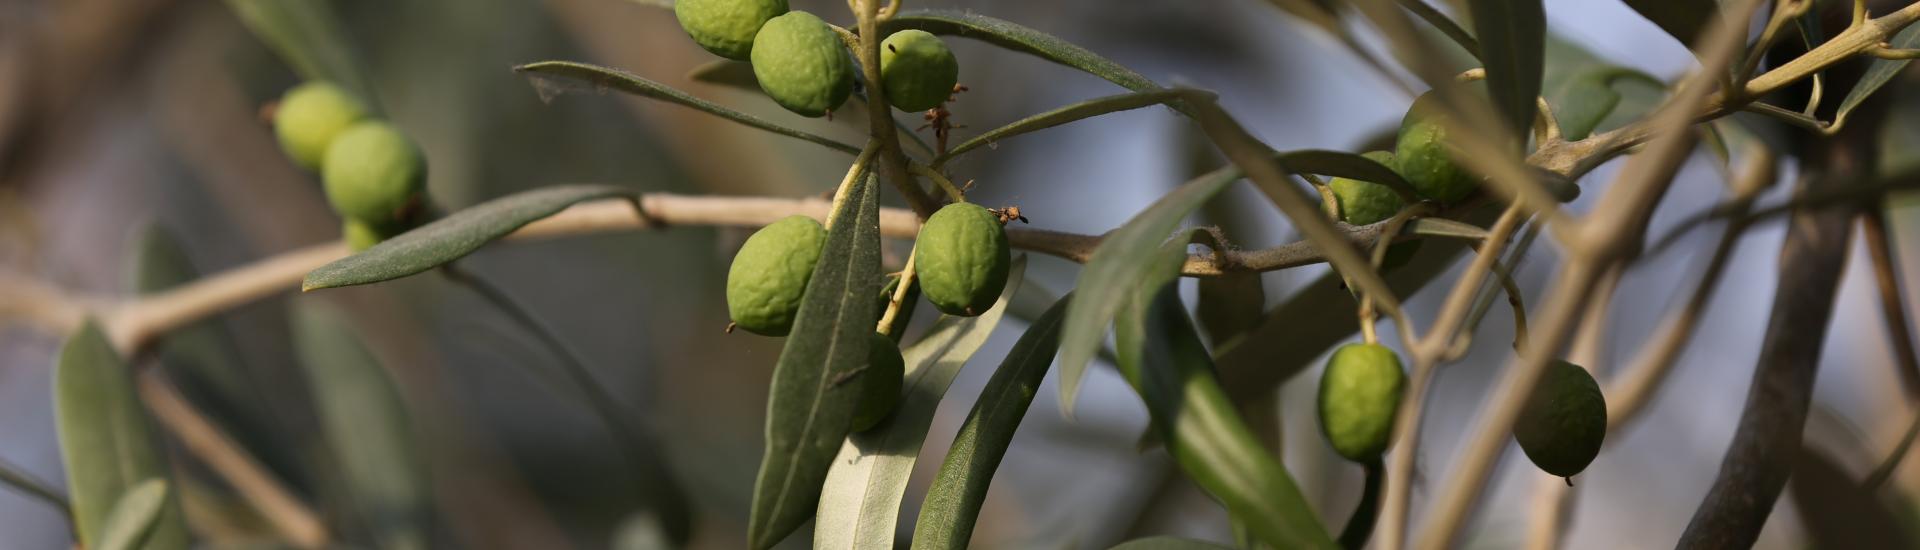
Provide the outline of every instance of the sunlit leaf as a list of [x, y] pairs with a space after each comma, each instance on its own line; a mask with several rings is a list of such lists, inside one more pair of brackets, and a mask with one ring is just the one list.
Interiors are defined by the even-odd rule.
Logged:
[[313, 395], [322, 433], [343, 480], [347, 494], [384, 549], [425, 549], [431, 501], [430, 490], [400, 392], [377, 358], [365, 346], [348, 319], [339, 312], [309, 298], [297, 301], [292, 312], [293, 333], [301, 367]]
[[974, 317], [943, 316], [926, 335], [902, 352], [907, 366], [902, 400], [890, 417], [868, 431], [848, 435], [828, 475], [815, 520], [813, 548], [879, 548], [892, 546], [907, 485], [935, 413], [950, 384], [968, 359], [981, 347], [1007, 311], [1024, 278], [1025, 255], [1016, 259], [999, 301], [984, 314]]
[[[940, 35], [951, 35], [980, 40], [1013, 51], [1025, 53], [1082, 71], [1137, 92], [1156, 91], [1163, 88], [1143, 75], [1081, 47], [1045, 33], [1015, 23], [969, 12], [948, 10], [905, 11], [881, 24], [883, 35], [906, 29], [917, 29]], [[1175, 103], [1175, 109], [1184, 111], [1184, 107]]]
[[1496, 109], [1503, 117], [1512, 135], [1525, 137], [1534, 120], [1542, 84], [1546, 20], [1542, 0], [1471, 0], [1469, 4], [1474, 20], [1489, 91]]
[[947, 153], [935, 159], [933, 164], [937, 166], [971, 150], [983, 146], [994, 145], [1007, 138], [1107, 114], [1166, 103], [1175, 99], [1179, 93], [1169, 90], [1152, 91], [1122, 94], [1087, 100], [1028, 117], [978, 135], [952, 147]]
[[118, 500], [111, 510], [101, 533], [94, 539], [98, 541], [95, 550], [131, 550], [138, 548], [155, 527], [168, 498], [167, 482], [161, 479], [148, 479], [136, 485]]
[[530, 223], [553, 215], [576, 203], [597, 199], [635, 196], [632, 191], [618, 187], [598, 185], [561, 185], [531, 190], [503, 197], [470, 207], [380, 243], [359, 253], [331, 262], [308, 273], [303, 283], [303, 291], [375, 283], [417, 274], [456, 260]]
[[1010, 351], [988, 382], [959, 431], [921, 507], [914, 531], [913, 549], [966, 548], [992, 478], [1052, 363], [1057, 347], [1061, 323], [1069, 298], [1062, 298], [1032, 323]]
[[1231, 550], [1232, 547], [1215, 543], [1170, 536], [1156, 536], [1128, 541], [1115, 546], [1110, 550]]
[[1185, 258], [1185, 239], [1177, 239], [1160, 248], [1149, 261], [1150, 275], [1131, 291], [1115, 324], [1119, 369], [1143, 399], [1169, 453], [1191, 480], [1223, 503], [1231, 515], [1243, 520], [1259, 540], [1276, 548], [1338, 548], [1286, 469], [1262, 446], [1241, 418], [1214, 375], [1212, 360], [1187, 316], [1173, 280]]
[[1696, 45], [1696, 41], [1719, 9], [1718, 0], [1622, 0], [1632, 9], [1690, 48]]
[[564, 93], [580, 91], [598, 93], [611, 89], [653, 99], [674, 103], [727, 119], [746, 126], [810, 142], [850, 154], [858, 154], [862, 148], [815, 134], [791, 128], [703, 100], [667, 86], [621, 70], [582, 63], [562, 61], [546, 61], [517, 66], [514, 70], [527, 74], [530, 82], [544, 100]]
[[778, 543], [813, 517], [827, 474], [848, 432], [860, 394], [858, 377], [867, 364], [868, 347], [876, 322], [871, 293], [879, 272], [878, 191], [874, 176], [856, 180], [829, 231], [827, 244], [811, 278], [795, 322], [773, 373], [767, 412], [765, 451], [755, 485], [748, 534], [748, 547], [761, 550]]
[[[1886, 59], [1876, 59], [1868, 67], [1866, 71], [1842, 101], [1836, 113], [1836, 126], [1844, 122], [1847, 116], [1871, 95], [1882, 87], [1911, 63], [1911, 59], [1890, 60]], [[1890, 47], [1906, 49], [1920, 47], [1920, 25], [1910, 26], [1896, 34], [1889, 42]]]
[[[114, 507], [126, 493], [145, 480], [171, 478], [165, 455], [157, 445], [128, 366], [122, 361], [97, 324], [89, 321], [68, 339], [61, 350], [54, 374], [54, 395], [57, 431], [61, 453], [66, 467], [70, 500], [81, 543], [90, 549], [98, 546]], [[188, 535], [180, 509], [172, 499], [164, 499], [163, 511], [141, 548], [173, 550], [188, 547]]]
[[1199, 177], [1176, 188], [1106, 236], [1095, 250], [1077, 280], [1075, 294], [1080, 297], [1069, 306], [1064, 323], [1060, 347], [1061, 389], [1061, 406], [1064, 413], [1071, 414], [1076, 393], [1088, 363], [1098, 348], [1114, 316], [1119, 313], [1123, 299], [1148, 272], [1149, 265], [1144, 260], [1153, 254], [1186, 216], [1242, 176], [1237, 168], [1227, 167]]
[[302, 77], [308, 80], [328, 81], [343, 87], [377, 110], [379, 103], [364, 69], [357, 60], [352, 46], [355, 42], [348, 36], [332, 9], [334, 3], [323, 0], [226, 0], [227, 5], [253, 34], [265, 43]]

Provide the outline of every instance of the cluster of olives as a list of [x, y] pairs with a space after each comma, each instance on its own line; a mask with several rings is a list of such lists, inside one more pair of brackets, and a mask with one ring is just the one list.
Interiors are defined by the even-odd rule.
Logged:
[[[780, 106], [805, 117], [820, 117], [837, 109], [851, 95], [857, 74], [840, 37], [832, 26], [811, 13], [789, 10], [786, 0], [681, 0], [674, 3], [675, 16], [685, 31], [703, 48], [725, 58], [750, 62], [755, 76], [763, 91]], [[883, 91], [892, 105], [908, 112], [933, 109], [948, 99], [958, 78], [958, 63], [946, 45], [931, 33], [908, 29], [888, 36], [882, 43], [880, 65]]]
[[305, 83], [285, 92], [274, 113], [274, 130], [283, 150], [298, 166], [319, 171], [329, 203], [343, 218], [342, 236], [353, 250], [361, 250], [406, 230], [417, 215], [426, 178], [426, 164], [416, 144], [389, 122], [374, 117], [362, 102], [334, 84], [317, 81]]
[[[954, 203], [941, 208], [923, 224], [916, 241], [914, 264], [922, 295], [939, 310], [950, 315], [977, 316], [991, 308], [1006, 285], [1010, 263], [1010, 251], [1001, 218], [988, 209], [969, 203]], [[783, 337], [791, 330], [809, 281], [827, 241], [826, 229], [812, 218], [797, 215], [785, 218], [756, 231], [742, 246], [729, 269], [726, 292], [729, 313], [736, 327], [758, 334]], [[868, 429], [886, 417], [898, 400], [904, 364], [892, 338], [876, 334], [872, 341], [869, 365], [863, 376], [863, 399], [853, 427], [857, 431]]]
[[[1349, 344], [1334, 351], [1322, 375], [1318, 395], [1318, 411], [1321, 430], [1338, 455], [1362, 464], [1377, 462], [1391, 442], [1393, 426], [1405, 388], [1405, 377], [1399, 357], [1390, 349], [1378, 344]], [[1570, 478], [1585, 469], [1599, 453], [1607, 430], [1606, 403], [1598, 385], [1587, 370], [1568, 362], [1556, 360], [1549, 367], [1538, 387], [1525, 404], [1512, 432], [1526, 455], [1538, 468], [1555, 476]]]
[[[1397, 137], [1394, 151], [1373, 151], [1362, 155], [1393, 170], [1411, 185], [1420, 198], [1445, 203], [1456, 202], [1472, 194], [1476, 187], [1475, 177], [1456, 163], [1446, 148], [1447, 134], [1444, 116], [1438, 104], [1439, 98], [1431, 92], [1418, 97], [1403, 119]], [[1349, 224], [1365, 226], [1391, 217], [1406, 205], [1401, 197], [1385, 185], [1346, 178], [1334, 178], [1328, 185], [1335, 198], [1338, 211], [1334, 215]]]

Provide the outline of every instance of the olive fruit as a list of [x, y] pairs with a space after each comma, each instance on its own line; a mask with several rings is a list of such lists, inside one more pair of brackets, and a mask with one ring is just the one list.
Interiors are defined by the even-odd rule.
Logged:
[[1572, 363], [1557, 360], [1548, 366], [1541, 381], [1525, 404], [1514, 426], [1514, 437], [1530, 460], [1543, 471], [1559, 477], [1570, 477], [1584, 470], [1597, 455], [1602, 446], [1607, 428], [1607, 411], [1604, 397], [1597, 383], [1588, 371]]
[[425, 183], [427, 169], [424, 159], [414, 142], [392, 125], [381, 120], [368, 120], [353, 125], [339, 134], [327, 150], [321, 173], [326, 196], [335, 210], [344, 216], [377, 226], [381, 226], [405, 220], [416, 203]]
[[895, 107], [908, 112], [925, 111], [937, 107], [950, 97], [958, 80], [958, 63], [953, 54], [941, 40], [932, 34], [921, 30], [911, 29], [894, 33], [883, 41], [881, 49], [881, 76], [887, 100]]
[[309, 170], [320, 169], [326, 150], [337, 135], [347, 128], [368, 115], [366, 107], [357, 99], [336, 85], [322, 81], [313, 81], [296, 86], [285, 93], [274, 111], [274, 130], [282, 149], [298, 165]]
[[749, 237], [736, 255], [729, 270], [726, 291], [729, 313], [736, 326], [757, 334], [782, 337], [790, 331], [807, 285], [826, 243], [827, 233], [820, 223], [809, 217], [796, 215], [782, 219], [759, 230]]
[[1439, 97], [1430, 91], [1416, 100], [1403, 119], [1397, 138], [1394, 155], [1395, 169], [1422, 197], [1444, 203], [1455, 202], [1471, 194], [1475, 189], [1475, 177], [1457, 164], [1449, 149], [1445, 115]]
[[870, 337], [868, 365], [860, 375], [860, 401], [856, 407], [851, 427], [854, 432], [865, 431], [874, 427], [890, 415], [900, 399], [904, 375], [904, 361], [901, 353], [893, 339], [876, 332]]
[[[1372, 224], [1392, 217], [1404, 207], [1404, 201], [1393, 189], [1381, 184], [1340, 177], [1331, 180], [1328, 185], [1335, 198], [1341, 220], [1356, 226]], [[1365, 152], [1364, 157], [1389, 167], [1393, 166], [1393, 154], [1385, 151]]]
[[937, 210], [922, 226], [916, 242], [915, 261], [923, 295], [939, 310], [950, 315], [973, 316], [983, 313], [992, 307], [1006, 283], [1010, 262], [1010, 250], [1000, 219], [988, 209], [969, 203], [954, 203]]
[[792, 11], [768, 20], [754, 38], [750, 57], [754, 73], [763, 91], [779, 105], [797, 114], [808, 117], [819, 117], [839, 107], [851, 94], [853, 83], [852, 67], [840, 37], [824, 21], [806, 11]]
[[1390, 443], [1395, 417], [1404, 391], [1405, 379], [1400, 360], [1392, 350], [1379, 344], [1348, 344], [1335, 351], [1322, 374], [1318, 395], [1318, 408], [1321, 430], [1333, 447], [1341, 456], [1357, 462], [1370, 462], [1378, 459]]
[[675, 16], [682, 27], [694, 41], [707, 51], [726, 58], [743, 61], [748, 60], [756, 35], [768, 20], [788, 12], [788, 0], [678, 0], [672, 4]]

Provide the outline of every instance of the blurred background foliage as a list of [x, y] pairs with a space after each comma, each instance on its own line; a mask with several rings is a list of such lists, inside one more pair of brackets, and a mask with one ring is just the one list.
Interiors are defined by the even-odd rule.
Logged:
[[[690, 518], [692, 548], [741, 547], [761, 436], [767, 380], [781, 341], [725, 332], [724, 269], [746, 231], [679, 228], [492, 247], [462, 262], [551, 324], [609, 392], [661, 470], [641, 469], [555, 366], [560, 359], [476, 293], [436, 275], [253, 304], [169, 337], [149, 360], [267, 467], [324, 512], [330, 530], [348, 543], [480, 548], [650, 548], [681, 535], [675, 523]], [[101, 296], [150, 292], [338, 234], [316, 181], [283, 157], [259, 111], [298, 79], [219, 2], [163, 0], [14, 0], [0, 5], [0, 267]], [[612, 183], [650, 192], [792, 196], [826, 193], [845, 171], [844, 158], [677, 107], [618, 95], [570, 94], [545, 102], [511, 66], [541, 59], [578, 59], [624, 69], [753, 114], [853, 142], [862, 132], [847, 123], [796, 119], [759, 94], [693, 81], [684, 75], [711, 59], [684, 36], [667, 10], [621, 0], [330, 2], [359, 50], [386, 114], [425, 147], [435, 205], [450, 211], [511, 192], [558, 183]], [[1341, 29], [1379, 52], [1370, 30], [1326, 18], [1309, 0], [1135, 1], [912, 1], [910, 7], [964, 7], [1056, 34], [1165, 82], [1219, 90], [1224, 105], [1274, 148], [1373, 149], [1411, 101], [1405, 73], [1381, 74], [1326, 30]], [[1135, 449], [1147, 415], [1114, 371], [1094, 368], [1073, 421], [1060, 418], [1051, 376], [998, 473], [974, 539], [977, 547], [1104, 547], [1137, 535], [1168, 534], [1231, 541], [1224, 512], [1176, 473], [1163, 451]], [[1696, 341], [1643, 420], [1620, 434], [1586, 475], [1568, 542], [1575, 548], [1659, 547], [1675, 539], [1709, 483], [1733, 429], [1765, 318], [1782, 228], [1776, 219], [1747, 234]], [[1820, 376], [1806, 468], [1761, 539], [1763, 548], [1860, 547], [1848, 541], [1914, 541], [1920, 461], [1907, 461], [1885, 491], [1848, 490], [1900, 436], [1913, 408], [1898, 392], [1864, 254], [1853, 254]], [[1111, 229], [1187, 176], [1220, 165], [1184, 120], [1155, 107], [1082, 122], [984, 150], [950, 167], [985, 205], [1018, 205], [1037, 227], [1095, 234]], [[1670, 81], [1693, 64], [1685, 48], [1617, 2], [1547, 1], [1554, 41], [1548, 57], [1548, 95], [1591, 92], [1571, 77], [1596, 64], [1622, 64]], [[956, 38], [966, 92], [953, 107], [961, 136], [1115, 89], [1106, 81]], [[0, 458], [44, 479], [62, 479], [50, 392], [56, 337], [13, 325], [0, 331]], [[1268, 429], [1322, 517], [1337, 523], [1352, 506], [1362, 475], [1328, 451], [1312, 423], [1312, 371], [1279, 389]], [[1698, 232], [1627, 273], [1597, 373], [1636, 350], [1712, 248], [1714, 232]], [[1485, 344], [1438, 378], [1419, 459], [1422, 476], [1441, 472], [1508, 350]], [[188, 520], [212, 547], [252, 547], [275, 532], [193, 459], [174, 459]], [[1010, 318], [957, 380], [932, 427], [904, 508], [909, 518], [974, 397], [1028, 320]], [[1472, 547], [1518, 547], [1537, 471], [1508, 459], [1470, 536]], [[1194, 222], [1223, 225], [1242, 248], [1281, 244], [1296, 237], [1249, 187], [1225, 192]], [[23, 494], [0, 490], [0, 548], [64, 548], [70, 531], [59, 513]], [[1689, 162], [1651, 234], [1721, 197], [1718, 161], [1704, 151]], [[1920, 102], [1898, 78], [1886, 163], [1920, 162]], [[1325, 271], [1315, 266], [1262, 275], [1252, 296], [1268, 308]], [[1033, 256], [1028, 280], [1057, 294], [1072, 284], [1076, 264]], [[1515, 275], [1531, 299], [1551, 273], [1555, 252], [1543, 245]], [[1601, 129], [1645, 111], [1658, 90], [1624, 81], [1622, 106]], [[1912, 201], [1891, 201], [1902, 257], [1915, 256]], [[793, 0], [794, 7], [848, 21], [839, 0]], [[1481, 329], [1486, 342], [1503, 342], [1512, 320], [1497, 308]], [[1415, 318], [1432, 315], [1439, 301], [1432, 291], [1408, 301]], [[1586, 178], [1583, 211], [1614, 166]], [[430, 518], [377, 512], [426, 502]], [[1433, 479], [1416, 480], [1417, 505]]]

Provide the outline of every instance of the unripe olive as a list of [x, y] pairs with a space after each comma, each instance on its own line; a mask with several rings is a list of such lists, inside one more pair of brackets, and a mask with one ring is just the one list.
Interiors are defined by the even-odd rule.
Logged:
[[902, 110], [912, 112], [932, 109], [949, 99], [958, 80], [958, 63], [953, 54], [938, 37], [926, 31], [911, 29], [894, 33], [884, 40], [881, 49], [881, 70], [886, 98], [893, 105]]
[[1010, 251], [1000, 219], [987, 209], [971, 203], [956, 203], [945, 206], [929, 217], [918, 234], [914, 259], [921, 282], [921, 291], [936, 308], [950, 315], [973, 316], [983, 313], [992, 307], [1006, 283], [1010, 262]]
[[839, 107], [851, 94], [853, 83], [852, 67], [841, 39], [824, 21], [806, 11], [792, 11], [766, 21], [754, 38], [750, 57], [755, 76], [764, 92], [778, 104], [795, 113], [808, 117], [819, 117]]
[[868, 364], [865, 371], [860, 374], [860, 402], [856, 407], [851, 427], [854, 432], [865, 431], [874, 427], [890, 415], [898, 403], [902, 392], [904, 373], [904, 361], [901, 353], [894, 341], [889, 337], [875, 332], [870, 339]]
[[683, 29], [703, 48], [714, 54], [731, 59], [744, 61], [749, 59], [756, 34], [768, 20], [789, 11], [787, 0], [677, 0], [673, 6], [676, 17]]
[[368, 115], [366, 107], [357, 99], [339, 87], [325, 81], [311, 81], [292, 88], [285, 93], [274, 112], [274, 130], [282, 149], [297, 165], [310, 170], [319, 169], [329, 146], [339, 133]]
[[827, 233], [820, 223], [809, 217], [796, 215], [780, 220], [761, 229], [748, 238], [734, 258], [728, 274], [726, 294], [730, 316], [736, 326], [757, 334], [782, 337], [790, 331], [808, 283], [826, 243]]
[[1339, 455], [1357, 462], [1370, 462], [1379, 459], [1391, 441], [1393, 425], [1404, 390], [1405, 378], [1399, 358], [1390, 348], [1376, 344], [1348, 344], [1334, 351], [1322, 375], [1318, 395], [1318, 411], [1322, 432]]
[[415, 206], [425, 185], [427, 166], [415, 143], [389, 123], [378, 120], [367, 120], [353, 125], [339, 134], [328, 148], [321, 173], [326, 195], [334, 209], [344, 216], [377, 226], [382, 226], [405, 220]]
[[1418, 98], [1405, 116], [1398, 134], [1394, 156], [1396, 170], [1422, 197], [1444, 203], [1451, 203], [1467, 197], [1476, 189], [1475, 177], [1456, 163], [1447, 145], [1448, 138], [1444, 112], [1439, 97], [1430, 92]]
[[1529, 397], [1514, 426], [1514, 436], [1527, 456], [1542, 470], [1555, 476], [1570, 477], [1584, 470], [1600, 452], [1607, 429], [1607, 416], [1605, 399], [1597, 383], [1588, 371], [1569, 362], [1556, 360], [1549, 365], [1534, 393]]
[[[1341, 219], [1347, 223], [1358, 226], [1371, 224], [1390, 218], [1406, 206], [1400, 196], [1387, 186], [1376, 183], [1338, 177], [1333, 179], [1327, 184], [1335, 197]], [[1390, 168], [1394, 166], [1393, 154], [1385, 151], [1373, 151], [1362, 155]]]

